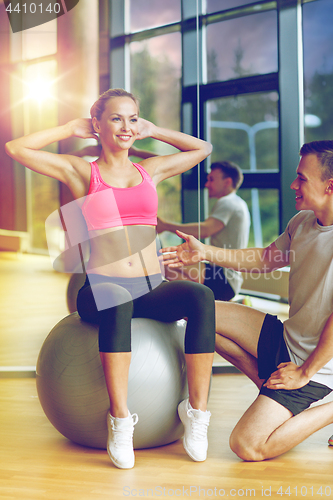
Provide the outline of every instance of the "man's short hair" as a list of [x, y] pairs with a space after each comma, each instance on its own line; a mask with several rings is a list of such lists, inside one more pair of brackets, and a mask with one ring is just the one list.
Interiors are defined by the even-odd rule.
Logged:
[[237, 190], [241, 185], [243, 181], [243, 174], [239, 166], [235, 163], [227, 161], [223, 161], [219, 162], [215, 162], [211, 164], [210, 168], [213, 170], [219, 169], [224, 175], [224, 177], [230, 177], [232, 180], [233, 188]]
[[313, 141], [308, 143], [304, 143], [300, 150], [300, 156], [305, 156], [311, 154], [315, 154], [321, 165], [322, 169], [321, 181], [325, 181], [333, 177], [333, 140], [322, 140], [320, 141]]

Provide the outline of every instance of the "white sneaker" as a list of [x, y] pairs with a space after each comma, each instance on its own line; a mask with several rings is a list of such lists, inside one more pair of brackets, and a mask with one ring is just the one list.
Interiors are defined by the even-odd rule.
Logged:
[[131, 415], [130, 411], [127, 418], [114, 418], [108, 411], [107, 418], [108, 435], [107, 448], [108, 454], [111, 460], [116, 467], [124, 469], [133, 468], [135, 460], [133, 448], [133, 437], [134, 427], [138, 421], [138, 415], [136, 414]]
[[183, 446], [188, 455], [195, 461], [204, 461], [207, 457], [208, 444], [207, 433], [211, 414], [208, 410], [204, 412], [200, 410], [193, 409], [189, 403], [188, 399], [181, 402], [178, 406], [178, 413], [185, 429], [183, 440]]

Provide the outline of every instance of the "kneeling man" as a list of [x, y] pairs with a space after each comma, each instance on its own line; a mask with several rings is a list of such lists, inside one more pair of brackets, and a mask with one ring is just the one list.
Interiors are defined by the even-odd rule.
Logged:
[[332, 391], [333, 385], [333, 141], [317, 141], [302, 145], [297, 175], [290, 188], [295, 191], [297, 213], [290, 221], [285, 231], [268, 247], [261, 249], [228, 250], [205, 245], [192, 236], [177, 232], [186, 241], [182, 245], [163, 249], [165, 264], [176, 268], [206, 259], [214, 264], [245, 272], [269, 272], [290, 264], [289, 291], [290, 310], [288, 319], [283, 323], [273, 316], [239, 304], [216, 301], [216, 351], [246, 374], [259, 387], [259, 395], [237, 424], [230, 437], [230, 447], [240, 458], [250, 461], [259, 461], [275, 457], [294, 447], [316, 431], [333, 422], [333, 401], [309, 408], [311, 404], [323, 398]]

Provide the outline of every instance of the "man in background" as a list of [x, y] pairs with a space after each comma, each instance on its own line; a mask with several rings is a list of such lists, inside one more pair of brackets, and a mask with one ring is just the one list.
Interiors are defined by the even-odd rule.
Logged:
[[[200, 238], [210, 238], [211, 245], [222, 248], [246, 248], [248, 243], [250, 224], [250, 215], [246, 202], [236, 194], [243, 181], [243, 175], [239, 166], [229, 161], [222, 161], [213, 163], [205, 185], [209, 193], [209, 198], [216, 198], [217, 200], [208, 218], [200, 224]], [[199, 263], [178, 269], [166, 268], [166, 278], [170, 280], [190, 280], [205, 284], [213, 291], [216, 300], [230, 301], [239, 291], [243, 281], [240, 273], [231, 269], [227, 269], [210, 263]], [[159, 218], [157, 228], [158, 233], [165, 231], [175, 232], [179, 230], [199, 238], [199, 223], [172, 223]]]

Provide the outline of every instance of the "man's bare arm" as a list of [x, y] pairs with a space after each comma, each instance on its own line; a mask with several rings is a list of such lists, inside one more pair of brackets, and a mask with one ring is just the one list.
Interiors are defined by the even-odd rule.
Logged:
[[170, 267], [177, 268], [206, 260], [220, 266], [244, 272], [270, 272], [274, 270], [285, 266], [289, 264], [289, 255], [279, 250], [274, 243], [265, 248], [229, 249], [225, 249], [203, 244], [194, 237], [178, 231], [176, 233], [186, 242], [177, 246], [169, 247], [162, 249], [164, 263]]

